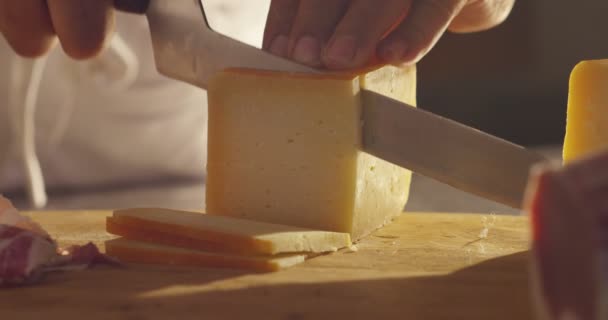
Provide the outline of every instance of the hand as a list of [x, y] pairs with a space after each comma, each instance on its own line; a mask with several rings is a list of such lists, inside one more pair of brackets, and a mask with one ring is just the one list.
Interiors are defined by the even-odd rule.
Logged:
[[515, 0], [384, 0], [380, 1], [364, 0], [272, 0], [264, 37], [263, 48], [277, 55], [289, 58], [301, 63], [315, 67], [326, 67], [332, 69], [344, 69], [362, 67], [375, 58], [387, 63], [400, 64], [412, 64], [418, 62], [436, 43], [446, 30], [454, 32], [470, 32], [481, 31], [496, 26], [505, 20], [512, 8]]
[[113, 0], [0, 0], [0, 31], [14, 50], [20, 55], [27, 57], [37, 57], [45, 54], [51, 49], [58, 38], [65, 52], [74, 59], [85, 59], [96, 55], [101, 51], [113, 27]]

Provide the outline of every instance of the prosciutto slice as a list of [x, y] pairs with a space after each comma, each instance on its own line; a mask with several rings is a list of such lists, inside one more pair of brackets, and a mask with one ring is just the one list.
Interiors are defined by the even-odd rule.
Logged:
[[54, 240], [36, 223], [29, 218], [20, 214], [9, 200], [0, 195], [0, 286], [14, 286], [34, 283], [41, 279], [43, 275], [51, 271], [82, 270], [96, 264], [117, 264], [118, 262], [100, 253], [96, 246], [91, 243], [81, 246], [74, 246], [64, 249], [59, 248]]
[[28, 230], [43, 236], [49, 237], [48, 233], [44, 230], [36, 223], [29, 218], [20, 214], [16, 208], [12, 204], [8, 199], [0, 195], [0, 225], [11, 226], [26, 230]]
[[538, 168], [533, 172], [528, 191], [526, 207], [532, 219], [533, 280], [538, 310], [542, 319], [566, 319], [589, 320], [608, 319], [608, 151], [563, 167], [559, 166]]

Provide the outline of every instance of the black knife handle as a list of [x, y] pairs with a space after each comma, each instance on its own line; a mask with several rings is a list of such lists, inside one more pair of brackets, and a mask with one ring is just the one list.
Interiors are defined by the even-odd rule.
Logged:
[[114, 0], [114, 8], [121, 11], [130, 13], [139, 14], [143, 14], [146, 12], [150, 2], [150, 0]]

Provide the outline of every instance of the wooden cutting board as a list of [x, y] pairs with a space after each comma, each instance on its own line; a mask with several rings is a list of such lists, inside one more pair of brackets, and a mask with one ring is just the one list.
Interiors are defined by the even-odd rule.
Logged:
[[[52, 274], [42, 283], [32, 287], [0, 290], [0, 319], [42, 319], [46, 320], [107, 319], [129, 320], [144, 319], [423, 319], [494, 319], [533, 319], [528, 282], [528, 223], [525, 217], [455, 214], [425, 214], [407, 213], [393, 223], [360, 242], [356, 252], [341, 252], [312, 259], [302, 265], [276, 273], [250, 274], [232, 270], [204, 269], [133, 265], [123, 268], [99, 267], [88, 271]], [[30, 214], [64, 245], [93, 241], [100, 246], [112, 236], [104, 232], [104, 220], [111, 212], [39, 212]]]

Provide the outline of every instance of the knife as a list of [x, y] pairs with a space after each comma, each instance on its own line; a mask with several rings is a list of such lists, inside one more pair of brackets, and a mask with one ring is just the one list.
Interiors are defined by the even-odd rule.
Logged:
[[[418, 108], [409, 107], [403, 103], [373, 92], [362, 90], [362, 150], [397, 165], [464, 191], [516, 208], [521, 208], [530, 168], [538, 162], [547, 161], [541, 155], [504, 140], [459, 123]], [[161, 74], [206, 89], [209, 79], [216, 73], [224, 69], [238, 67], [288, 72], [321, 73], [320, 71], [271, 54], [213, 31], [210, 27], [201, 0], [115, 0], [114, 5], [118, 10], [146, 15], [150, 28], [156, 67]]]

